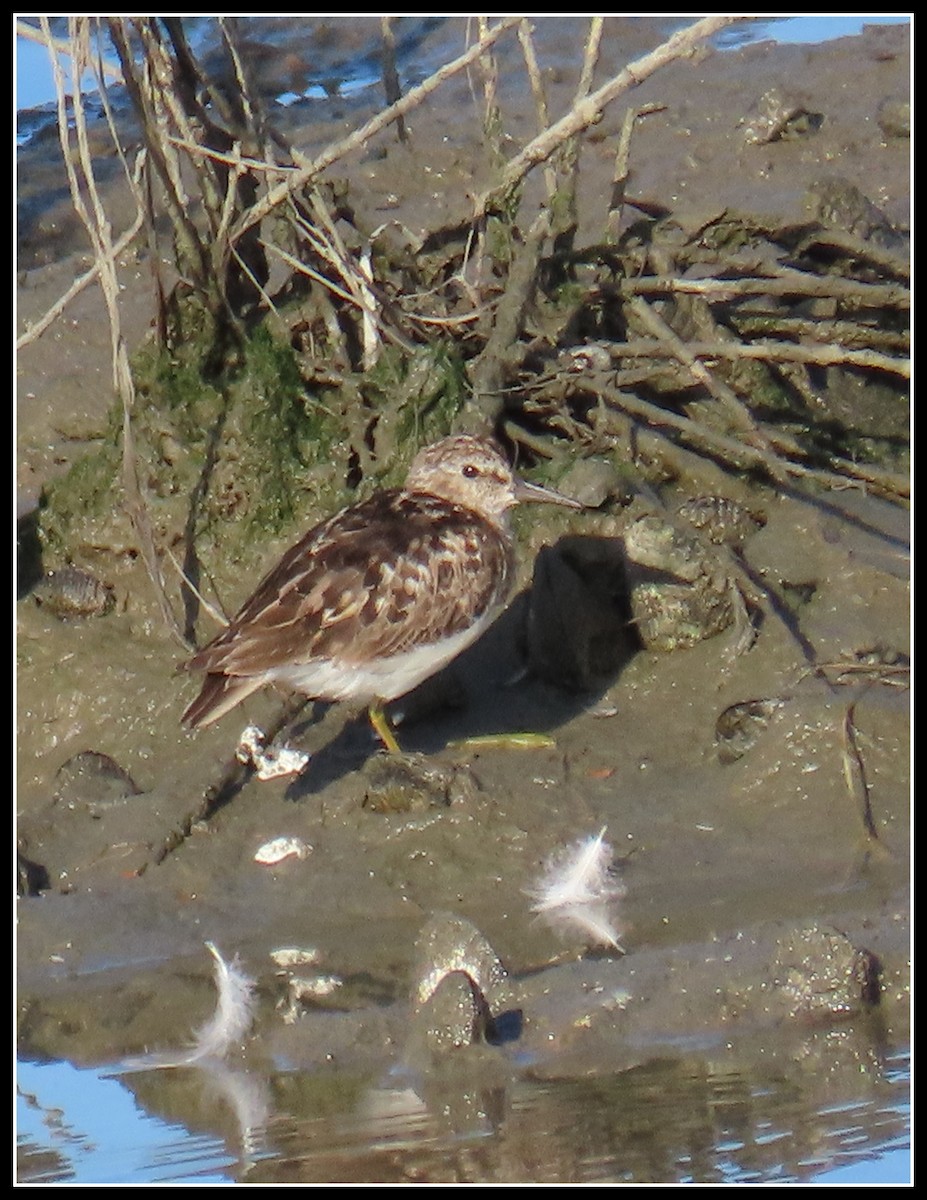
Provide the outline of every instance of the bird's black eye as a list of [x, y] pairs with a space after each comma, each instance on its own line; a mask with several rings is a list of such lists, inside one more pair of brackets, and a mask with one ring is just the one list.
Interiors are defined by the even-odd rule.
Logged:
[[465, 478], [472, 479], [477, 477], [480, 473], [478, 467], [472, 464], [465, 464], [462, 469], [462, 473]]

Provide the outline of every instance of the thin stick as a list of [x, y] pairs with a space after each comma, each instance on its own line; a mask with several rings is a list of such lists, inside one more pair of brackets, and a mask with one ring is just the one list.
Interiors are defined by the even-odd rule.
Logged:
[[297, 272], [304, 275], [318, 283], [340, 299], [360, 309], [362, 304], [355, 295], [341, 287], [328, 277], [294, 256], [275, 243], [268, 241], [261, 241], [264, 247]]
[[[382, 62], [384, 90], [387, 103], [391, 105], [401, 99], [401, 89], [396, 64], [395, 37], [392, 25], [394, 17], [386, 15], [381, 15]], [[408, 142], [408, 135], [403, 117], [397, 118], [397, 138], [402, 143]]]
[[309, 197], [317, 225], [313, 226], [297, 211], [294, 220], [317, 254], [331, 265], [344, 282], [361, 315], [364, 370], [369, 370], [376, 363], [382, 344], [379, 306], [371, 285], [372, 281], [365, 273], [361, 265], [353, 259], [347, 249], [318, 192], [313, 190]]
[[[167, 598], [138, 472], [131, 425], [131, 415], [135, 394], [126, 345], [121, 332], [115, 254], [109, 221], [102, 204], [93, 170], [93, 161], [87, 137], [86, 119], [79, 87], [73, 89], [72, 106], [78, 153], [77, 158], [90, 207], [85, 202], [70, 148], [65, 102], [64, 75], [51, 36], [47, 17], [40, 16], [50, 55], [58, 102], [59, 133], [73, 205], [89, 236], [99, 269], [98, 276], [109, 317], [114, 387], [123, 404], [123, 464], [122, 477], [126, 507], [139, 540], [140, 549], [161, 611], [169, 630], [183, 642], [182, 633]], [[72, 64], [75, 80], [79, 79], [89, 59], [89, 20], [72, 16], [69, 20]]]
[[[28, 326], [25, 332], [17, 339], [16, 350], [21, 349], [37, 339], [54, 321], [64, 310], [70, 302], [88, 286], [98, 280], [101, 268], [100, 263], [95, 261], [89, 270], [77, 278], [71, 286], [38, 320]], [[139, 210], [132, 224], [119, 238], [112, 247], [114, 255], [119, 256], [130, 244], [138, 233], [145, 221], [145, 213]], [[146, 151], [142, 148], [139, 152], [136, 167], [136, 175], [140, 176]]]
[[629, 310], [664, 346], [669, 347], [673, 355], [689, 369], [695, 379], [699, 381], [724, 408], [736, 428], [746, 432], [768, 449], [768, 442], [761, 434], [752, 416], [730, 387], [714, 378], [693, 352], [689, 344], [685, 343], [658, 315], [642, 297], [633, 297], [628, 303]]
[[729, 321], [741, 336], [758, 335], [762, 337], [801, 338], [830, 345], [836, 344], [851, 349], [857, 348], [882, 349], [903, 354], [910, 353], [910, 336], [907, 330], [897, 332], [854, 321], [837, 319], [813, 319], [765, 314], [736, 313], [729, 316]]
[[298, 169], [292, 164], [281, 164], [229, 152], [224, 152], [188, 139], [173, 135], [166, 135], [164, 141], [183, 150], [192, 156], [207, 158], [229, 165], [239, 165], [249, 171], [272, 173], [286, 175]]
[[[555, 248], [559, 250], [573, 245], [578, 224], [577, 200], [580, 138], [572, 137], [565, 141], [558, 154], [558, 170], [561, 180], [559, 201], [556, 212], [552, 216], [552, 229]], [[605, 18], [595, 15], [591, 20], [585, 48], [582, 68], [573, 103], [578, 104], [588, 96], [598, 59]]]
[[510, 16], [503, 19], [489, 31], [485, 37], [456, 59], [444, 66], [394, 104], [371, 119], [340, 141], [329, 146], [317, 158], [310, 160], [297, 153], [293, 153], [298, 169], [270, 190], [263, 199], [242, 215], [232, 233], [233, 240], [237, 240], [249, 229], [261, 221], [289, 197], [347, 154], [364, 146], [372, 137], [417, 107], [448, 79], [473, 63], [493, 44], [521, 20], [520, 16]]
[[612, 176], [612, 189], [606, 227], [606, 240], [612, 244], [617, 241], [624, 209], [626, 188], [629, 175], [630, 143], [635, 124], [640, 117], [665, 109], [665, 105], [654, 103], [636, 109], [631, 108], [626, 113], [619, 136]]
[[593, 16], [590, 21], [590, 27], [584, 52], [583, 62], [574, 102], [578, 102], [589, 94], [595, 69], [599, 55], [604, 28], [604, 18], [600, 16]]
[[[484, 112], [483, 117], [483, 131], [489, 154], [490, 164], [497, 169], [504, 159], [501, 148], [502, 135], [500, 110], [497, 99], [498, 75], [494, 56], [488, 48], [479, 57], [478, 62], [483, 81]], [[478, 37], [481, 43], [485, 42], [489, 27], [486, 15], [478, 15], [477, 20]], [[524, 22], [519, 22], [519, 31]]]
[[125, 85], [144, 129], [151, 160], [162, 183], [175, 238], [178, 260], [183, 270], [194, 271], [204, 287], [209, 276], [208, 259], [196, 226], [191, 216], [176, 154], [166, 152], [172, 148], [170, 141], [161, 135], [164, 115], [151, 86], [144, 86], [135, 72], [133, 53], [124, 20], [120, 18], [110, 18], [108, 25], [111, 40], [124, 65]]
[[525, 311], [537, 278], [537, 266], [541, 245], [550, 232], [550, 217], [546, 209], [539, 213], [517, 250], [509, 271], [504, 295], [499, 301], [491, 332], [482, 351], [470, 370], [474, 403], [486, 430], [490, 430], [495, 424], [504, 404], [502, 398], [503, 368], [511, 349], [516, 343], [523, 324]]
[[878, 832], [873, 815], [863, 759], [856, 738], [855, 716], [856, 700], [846, 708], [843, 724], [843, 769], [848, 791], [859, 809], [867, 835], [874, 840], [878, 840]]
[[[546, 95], [531, 36], [532, 28], [528, 20], [524, 19], [518, 27], [518, 37], [524, 57], [536, 111], [539, 132], [548, 127], [550, 121]], [[552, 202], [557, 190], [557, 173], [550, 164], [545, 164], [545, 181], [548, 203]]]
[[506, 195], [535, 166], [544, 161], [565, 142], [598, 121], [608, 104], [668, 63], [685, 56], [697, 44], [729, 25], [745, 18], [737, 15], [714, 15], [703, 19], [678, 32], [653, 51], [632, 63], [587, 98], [574, 106], [568, 114], [535, 138], [509, 161], [498, 184], [477, 199], [474, 210], [474, 219], [480, 219]]
[[908, 289], [892, 284], [873, 284], [831, 276], [817, 276], [785, 268], [777, 270], [770, 278], [708, 279], [686, 279], [673, 276], [652, 275], [622, 280], [622, 291], [627, 294], [692, 294], [704, 296], [711, 301], [726, 301], [745, 296], [767, 294], [771, 296], [804, 295], [853, 301], [873, 308], [890, 307], [905, 309], [910, 308], [910, 293]]
[[[800, 363], [823, 366], [845, 363], [854, 366], [880, 370], [909, 380], [911, 374], [911, 364], [907, 358], [897, 358], [871, 350], [855, 350], [833, 345], [812, 346], [789, 343], [763, 343], [721, 342], [685, 342], [685, 349], [694, 360], [721, 358], [736, 360], [745, 359], [789, 363]], [[645, 340], [624, 343], [621, 347], [622, 358], [667, 357], [667, 346]]]
[[188, 574], [177, 560], [172, 550], [167, 546], [166, 553], [168, 558], [183, 583], [187, 587], [207, 613], [219, 625], [223, 628], [227, 628], [229, 624], [229, 619], [222, 611], [211, 603], [195, 585]]
[[845, 486], [846, 477], [857, 480], [860, 484], [876, 488], [888, 498], [896, 500], [905, 499], [910, 495], [910, 483], [905, 477], [867, 469], [862, 464], [833, 459], [834, 472], [829, 472], [784, 459], [774, 453], [718, 433], [704, 424], [649, 403], [633, 393], [620, 391], [596, 380], [593, 384], [587, 380], [579, 386], [586, 386], [608, 406], [624, 411], [658, 430], [662, 427], [672, 429], [698, 448], [717, 455], [741, 469], [758, 466], [775, 479], [784, 470], [787, 474], [816, 481], [828, 487]]

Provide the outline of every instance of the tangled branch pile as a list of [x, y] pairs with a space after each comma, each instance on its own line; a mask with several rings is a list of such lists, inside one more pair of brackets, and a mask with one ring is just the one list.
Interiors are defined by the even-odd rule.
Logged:
[[[306, 471], [333, 494], [396, 476], [416, 445], [453, 427], [495, 432], [524, 447], [534, 459], [554, 458], [565, 442], [581, 453], [610, 450], [636, 426], [772, 480], [856, 481], [896, 501], [907, 496], [907, 480], [880, 439], [849, 439], [838, 413], [840, 389], [860, 381], [877, 386], [880, 404], [907, 407], [909, 295], [907, 259], [862, 195], [821, 191], [818, 214], [801, 225], [777, 225], [727, 210], [689, 227], [667, 210], [630, 201], [625, 189], [633, 128], [643, 110], [627, 112], [598, 240], [579, 242], [577, 170], [580, 139], [609, 105], [647, 76], [737, 18], [718, 15], [697, 21], [593, 91], [603, 19], [592, 18], [574, 103], [562, 119], [551, 120], [528, 21], [522, 18], [479, 19], [476, 38], [465, 52], [401, 97], [391, 56], [392, 20], [382, 19], [384, 77], [390, 106], [309, 158], [272, 124], [239, 23], [217, 17], [222, 54], [209, 61], [194, 50], [176, 17], [71, 17], [67, 47], [76, 78], [87, 68], [97, 73], [114, 143], [126, 142], [110, 103], [97, 39], [109, 38], [141, 137], [134, 161], [123, 160], [138, 217], [116, 238], [95, 183], [86, 114], [77, 88], [69, 114], [59, 65], [60, 130], [74, 202], [92, 241], [96, 265], [87, 278], [102, 284], [112, 328], [115, 383], [121, 402], [121, 472], [130, 518], [153, 578], [159, 578], [162, 549], [182, 537], [187, 571], [194, 576], [195, 540], [232, 516], [276, 527], [296, 514]], [[482, 83], [484, 162], [476, 172], [490, 181], [455, 218], [418, 236], [392, 222], [367, 228], [332, 168], [388, 132], [406, 139], [405, 119], [458, 73], [471, 68]], [[120, 329], [116, 266], [126, 244], [143, 233], [148, 239], [157, 295], [157, 341], [129, 368]], [[501, 124], [494, 52], [516, 37], [538, 115], [538, 134], [511, 155]], [[182, 522], [151, 504], [152, 492], [194, 497]], [[174, 271], [161, 269], [165, 231], [171, 236]], [[59, 64], [51, 29], [43, 19], [42, 34]]]

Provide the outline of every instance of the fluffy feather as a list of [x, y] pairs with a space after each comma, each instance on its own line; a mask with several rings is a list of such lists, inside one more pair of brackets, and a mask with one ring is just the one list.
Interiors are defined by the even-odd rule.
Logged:
[[188, 1064], [206, 1058], [223, 1058], [231, 1047], [246, 1035], [253, 1021], [255, 1003], [254, 982], [242, 969], [237, 957], [227, 964], [213, 943], [207, 941], [206, 945], [214, 959], [214, 969], [218, 994], [216, 1008], [211, 1018], [194, 1033], [194, 1046], [185, 1059]]
[[251, 1027], [255, 1006], [255, 983], [242, 969], [237, 957], [227, 964], [213, 943], [207, 941], [206, 946], [214, 959], [214, 971], [218, 995], [214, 1013], [193, 1035], [193, 1045], [184, 1050], [163, 1052], [125, 1060], [120, 1064], [119, 1071], [131, 1071], [172, 1068], [203, 1064], [216, 1067], [235, 1043], [241, 1041]]
[[583, 838], [564, 851], [559, 851], [548, 860], [539, 879], [526, 893], [536, 901], [530, 909], [559, 930], [577, 929], [589, 940], [597, 944], [605, 944], [621, 949], [609, 907], [625, 893], [623, 887], [611, 874], [613, 850], [605, 840], [606, 826], [597, 835]]

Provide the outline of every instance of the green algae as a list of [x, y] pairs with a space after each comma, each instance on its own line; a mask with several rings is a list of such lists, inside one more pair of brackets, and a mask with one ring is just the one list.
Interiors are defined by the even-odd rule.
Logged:
[[[461, 360], [439, 343], [408, 350], [387, 345], [373, 369], [346, 373], [338, 385], [321, 385], [307, 377], [297, 351], [266, 324], [256, 325], [238, 345], [227, 349], [224, 366], [218, 369], [212, 322], [197, 321], [195, 307], [188, 304], [167, 348], [148, 343], [133, 358], [136, 403], [131, 417], [132, 465], [141, 487], [156, 547], [188, 559], [192, 547], [218, 584], [262, 563], [277, 539], [349, 502], [358, 491], [399, 482], [417, 448], [446, 434], [463, 402], [466, 380]], [[46, 490], [38, 523], [45, 564], [99, 562], [102, 557], [133, 568], [141, 551], [123, 502], [123, 413], [114, 403], [104, 437]]]

